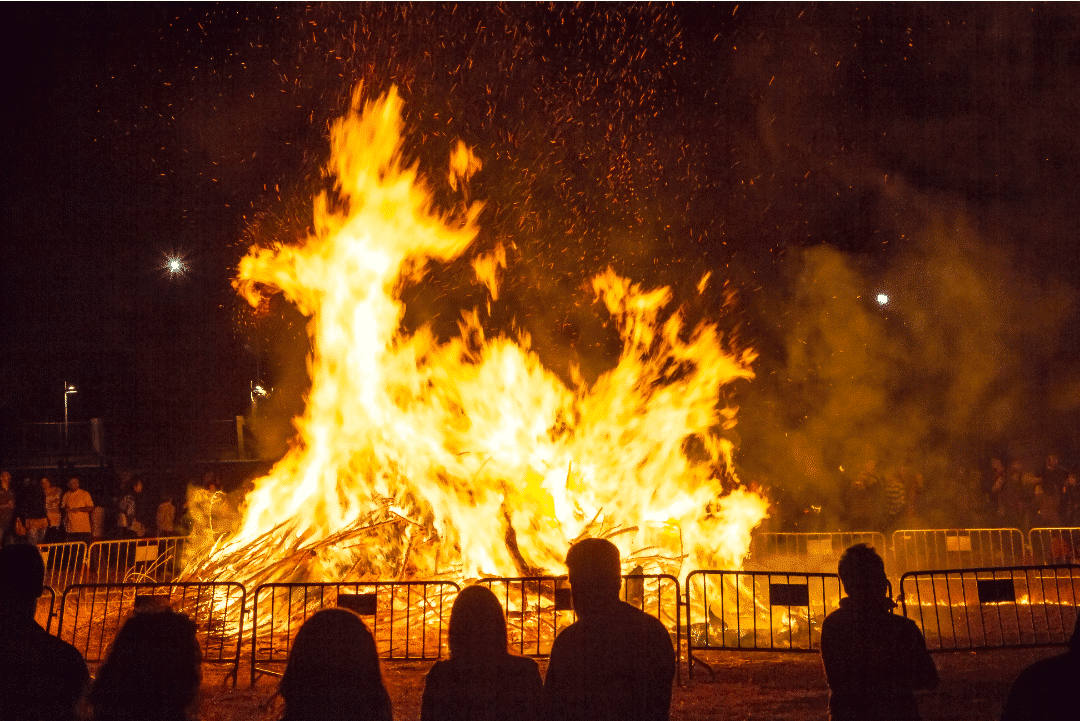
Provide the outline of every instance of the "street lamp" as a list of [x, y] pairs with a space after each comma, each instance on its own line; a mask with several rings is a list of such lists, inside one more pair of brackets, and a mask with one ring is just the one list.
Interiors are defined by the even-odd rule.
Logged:
[[68, 445], [68, 396], [77, 392], [75, 386], [65, 381], [64, 400], [64, 447], [66, 452]]

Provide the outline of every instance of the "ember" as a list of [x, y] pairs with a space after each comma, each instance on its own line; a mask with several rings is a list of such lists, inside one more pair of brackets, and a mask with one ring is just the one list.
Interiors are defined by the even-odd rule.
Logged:
[[[623, 341], [616, 365], [589, 386], [578, 374], [569, 386], [542, 365], [526, 335], [487, 337], [478, 311], [462, 312], [459, 336], [441, 343], [427, 327], [407, 336], [401, 328], [400, 288], [422, 280], [428, 259], [445, 261], [467, 252], [476, 235], [480, 204], [467, 202], [464, 185], [481, 162], [460, 144], [451, 162], [450, 181], [462, 200], [455, 214], [434, 208], [431, 189], [401, 155], [401, 102], [395, 91], [365, 106], [358, 89], [351, 112], [332, 127], [330, 167], [336, 194], [315, 199], [315, 233], [299, 244], [252, 248], [240, 264], [236, 287], [253, 306], [278, 291], [310, 318], [312, 386], [293, 447], [248, 496], [242, 524], [235, 536], [209, 544], [189, 560], [188, 576], [258, 582], [305, 579], [510, 576], [562, 570], [568, 544], [581, 535], [609, 536], [620, 546], [625, 561], [648, 572], [687, 573], [692, 568], [738, 567], [749, 546], [750, 531], [766, 515], [766, 501], [739, 486], [725, 494], [720, 476], [731, 478], [731, 443], [716, 432], [734, 425], [734, 408], [718, 408], [721, 388], [734, 379], [752, 377], [753, 352], [725, 353], [717, 327], [706, 323], [688, 329], [667, 288], [647, 290], [609, 271], [592, 280], [592, 291], [604, 304]], [[498, 273], [507, 263], [500, 250], [472, 261], [478, 280], [498, 299]]]

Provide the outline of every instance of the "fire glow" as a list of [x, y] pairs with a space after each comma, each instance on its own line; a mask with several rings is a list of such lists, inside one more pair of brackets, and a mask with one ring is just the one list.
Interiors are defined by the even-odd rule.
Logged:
[[[241, 261], [235, 287], [254, 306], [277, 291], [309, 318], [311, 388], [293, 446], [248, 496], [239, 532], [209, 549], [188, 570], [233, 580], [314, 580], [561, 573], [567, 546], [580, 535], [611, 536], [629, 562], [651, 572], [685, 573], [694, 568], [737, 567], [748, 550], [751, 529], [766, 515], [766, 501], [741, 487], [725, 494], [719, 475], [731, 468], [732, 445], [716, 431], [734, 425], [734, 409], [717, 407], [722, 386], [737, 378], [752, 378], [753, 352], [725, 353], [717, 327], [706, 322], [687, 329], [681, 311], [667, 312], [673, 296], [668, 288], [646, 290], [608, 271], [592, 279], [592, 289], [618, 329], [623, 345], [617, 363], [590, 385], [577, 377], [569, 385], [543, 366], [524, 335], [487, 337], [477, 311], [462, 312], [460, 335], [442, 343], [426, 326], [408, 336], [401, 328], [400, 288], [421, 281], [427, 260], [447, 261], [466, 253], [476, 236], [480, 204], [464, 204], [455, 215], [435, 210], [428, 185], [401, 156], [401, 101], [395, 91], [365, 106], [357, 90], [351, 111], [332, 127], [329, 172], [336, 181], [335, 203], [325, 195], [315, 198], [315, 232], [300, 244], [253, 247]], [[506, 255], [500, 249], [472, 260], [477, 279], [496, 301]], [[460, 143], [450, 162], [450, 187], [463, 187], [480, 162]]]

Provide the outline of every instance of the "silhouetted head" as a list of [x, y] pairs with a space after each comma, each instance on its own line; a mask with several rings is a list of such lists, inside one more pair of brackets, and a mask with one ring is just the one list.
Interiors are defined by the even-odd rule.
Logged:
[[1073, 654], [1080, 654], [1080, 613], [1078, 613], [1074, 626], [1074, 628], [1069, 643], [1069, 652]]
[[453, 658], [476, 659], [485, 659], [507, 654], [507, 633], [503, 608], [494, 593], [484, 586], [469, 586], [459, 593], [452, 607], [449, 624], [449, 639], [450, 653]]
[[604, 539], [588, 538], [575, 543], [568, 552], [566, 560], [574, 608], [579, 617], [602, 613], [618, 601], [621, 582], [621, 567], [619, 551], [615, 545]]
[[45, 569], [41, 553], [34, 544], [13, 544], [0, 548], [0, 612], [4, 615], [16, 614], [33, 616], [37, 600], [43, 592]]
[[857, 600], [870, 600], [883, 598], [887, 595], [889, 584], [882, 559], [873, 548], [865, 544], [857, 544], [845, 550], [838, 562], [838, 575], [848, 596]]
[[197, 638], [195, 625], [186, 615], [169, 610], [137, 612], [124, 623], [112, 644], [105, 661], [98, 671], [87, 700], [93, 707], [95, 720], [132, 721], [146, 719], [161, 721], [186, 719], [197, 702], [201, 678], [201, 651]]
[[341, 608], [328, 608], [319, 611], [306, 620], [296, 635], [278, 690], [285, 703], [285, 715], [291, 721], [332, 719], [339, 721], [354, 719], [390, 719], [390, 700], [382, 680], [374, 638], [360, 617], [351, 611]]

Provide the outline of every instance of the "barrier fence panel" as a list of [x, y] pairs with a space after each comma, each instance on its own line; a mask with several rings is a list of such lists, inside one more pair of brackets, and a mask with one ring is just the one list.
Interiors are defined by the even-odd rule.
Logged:
[[533, 577], [483, 578], [476, 583], [490, 589], [501, 602], [506, 612], [508, 639], [511, 647], [524, 656], [541, 657], [549, 655], [553, 641], [560, 631], [575, 621], [569, 584], [566, 576], [537, 576]]
[[182, 583], [116, 583], [71, 585], [63, 594], [56, 635], [78, 648], [88, 663], [98, 663], [104, 660], [109, 646], [125, 620], [137, 611], [167, 608], [187, 614], [196, 625], [204, 663], [231, 664], [233, 685], [237, 679], [243, 630], [243, 617], [246, 594], [243, 586], [235, 582], [186, 582]]
[[[566, 576], [535, 576], [524, 577], [484, 578], [476, 583], [490, 589], [502, 603], [506, 614], [509, 645], [521, 655], [535, 657], [548, 657], [556, 635], [577, 618], [573, 612], [570, 587]], [[681, 647], [680, 606], [680, 589], [677, 577], [665, 574], [634, 574], [623, 577], [621, 596], [622, 600], [659, 619], [669, 631], [677, 652]]]
[[45, 583], [56, 589], [62, 590], [75, 583], [82, 583], [84, 579], [84, 566], [87, 556], [87, 545], [82, 542], [70, 542], [66, 543], [42, 544], [38, 546], [45, 566]]
[[42, 595], [38, 598], [35, 610], [35, 621], [48, 632], [51, 630], [52, 617], [55, 606], [55, 591], [47, 585], [43, 589]]
[[844, 550], [856, 544], [864, 543], [876, 549], [888, 564], [888, 550], [885, 537], [881, 532], [866, 531], [861, 532], [807, 533], [757, 533], [752, 538], [748, 562], [758, 570], [794, 572], [835, 573], [839, 559]]
[[1026, 561], [1024, 537], [1020, 530], [1008, 528], [993, 529], [963, 529], [897, 530], [892, 535], [892, 566], [898, 576], [910, 571], [981, 567], [1009, 567], [1023, 565]]
[[458, 584], [447, 581], [390, 581], [380, 582], [274, 583], [260, 585], [254, 592], [252, 629], [251, 682], [254, 686], [257, 674], [279, 675], [284, 664], [296, 632], [306, 619], [322, 608], [338, 606], [348, 608], [362, 616], [374, 636], [379, 656], [391, 659], [430, 659], [443, 657], [450, 609], [459, 589]]
[[841, 594], [839, 578], [835, 573], [793, 573], [753, 571], [699, 570], [690, 573], [686, 582], [686, 611], [688, 658], [691, 677], [693, 673], [694, 651], [743, 650], [796, 652], [818, 652], [820, 648], [820, 629], [825, 616], [838, 607]]
[[160, 583], [169, 581], [179, 573], [182, 561], [184, 536], [129, 539], [95, 542], [90, 545], [88, 567], [91, 578], [98, 583], [143, 582]]
[[1029, 531], [1028, 538], [1033, 563], [1050, 565], [1080, 563], [1080, 528], [1068, 527], [1064, 528], [1034, 528]]
[[1080, 565], [974, 568], [950, 570], [908, 572], [900, 580], [900, 600], [905, 616], [914, 620], [922, 630], [931, 651], [969, 650], [1052, 646], [1066, 644], [1072, 632], [1080, 599]]

